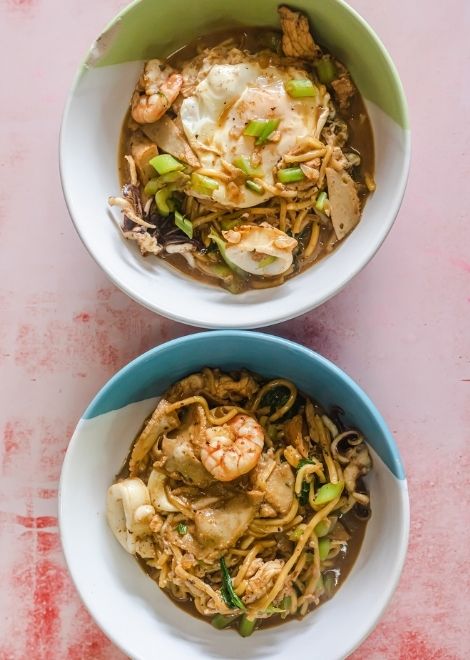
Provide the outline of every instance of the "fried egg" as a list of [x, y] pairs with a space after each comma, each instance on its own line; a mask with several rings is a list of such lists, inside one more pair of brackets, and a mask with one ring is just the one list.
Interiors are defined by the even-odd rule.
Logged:
[[[180, 116], [187, 139], [197, 155], [203, 170], [211, 170], [222, 175], [218, 180], [219, 186], [211, 195], [213, 200], [225, 206], [243, 208], [257, 205], [273, 196], [266, 188], [264, 194], [258, 194], [241, 185], [236, 189], [223, 179], [228, 173], [222, 161], [231, 164], [239, 156], [251, 157], [255, 151], [264, 180], [269, 186], [276, 184], [273, 169], [284, 155], [295, 147], [298, 141], [314, 134], [321, 107], [321, 95], [296, 99], [289, 97], [283, 84], [292, 79], [304, 79], [309, 76], [306, 72], [294, 67], [269, 66], [262, 68], [259, 63], [248, 58], [245, 62], [234, 64], [213, 64], [206, 77], [196, 86], [194, 93], [183, 101], [180, 112]], [[252, 119], [280, 119], [276, 139], [255, 148], [255, 138], [243, 135], [244, 130]]]

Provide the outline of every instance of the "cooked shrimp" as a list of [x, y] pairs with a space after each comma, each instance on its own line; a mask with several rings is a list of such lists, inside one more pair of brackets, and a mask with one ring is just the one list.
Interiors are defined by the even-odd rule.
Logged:
[[162, 117], [171, 106], [176, 99], [181, 89], [183, 82], [183, 76], [173, 72], [172, 68], [165, 66], [162, 69], [162, 63], [159, 59], [154, 59], [149, 61], [145, 64], [144, 69], [132, 98], [132, 116], [135, 121], [142, 124], [155, 122]]
[[252, 470], [256, 465], [260, 457], [264, 444], [264, 431], [260, 424], [253, 418], [244, 414], [238, 414], [225, 425], [209, 427], [206, 431], [206, 439], [201, 449], [201, 460], [205, 468], [219, 481], [231, 481]]

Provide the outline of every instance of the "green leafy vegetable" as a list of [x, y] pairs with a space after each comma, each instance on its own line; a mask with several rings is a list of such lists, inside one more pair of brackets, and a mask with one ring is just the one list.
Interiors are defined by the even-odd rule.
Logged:
[[184, 216], [179, 212], [175, 210], [175, 225], [182, 231], [191, 239], [193, 238], [193, 225], [191, 221]]
[[285, 83], [284, 86], [288, 95], [293, 98], [312, 97], [316, 96], [318, 93], [318, 88], [314, 85], [310, 79], [292, 79]]
[[304, 506], [308, 503], [309, 499], [310, 485], [305, 479], [302, 483], [301, 490], [298, 499], [299, 499], [299, 503]]
[[171, 172], [184, 169], [184, 165], [169, 154], [161, 154], [156, 156], [149, 161], [150, 165], [161, 175]]
[[224, 557], [220, 557], [220, 568], [222, 576], [222, 580], [221, 595], [227, 606], [232, 609], [237, 608], [243, 610], [247, 610], [243, 602], [233, 589], [231, 577], [227, 568]]
[[290, 394], [289, 389], [283, 386], [279, 386], [271, 389], [263, 396], [260, 402], [260, 408], [269, 407], [270, 411], [270, 414], [272, 414], [277, 410], [286, 404], [289, 398]]
[[187, 525], [184, 523], [182, 522], [178, 524], [176, 528], [178, 533], [183, 536], [184, 535], [187, 533]]

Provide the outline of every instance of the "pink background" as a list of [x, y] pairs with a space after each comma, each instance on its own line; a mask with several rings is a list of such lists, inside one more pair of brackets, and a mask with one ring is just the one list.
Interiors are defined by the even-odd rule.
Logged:
[[[460, 660], [470, 656], [469, 558], [470, 382], [470, 128], [470, 3], [463, 0], [441, 2], [354, 0], [354, 5], [380, 34], [400, 70], [410, 104], [413, 139], [413, 160], [407, 195], [394, 229], [379, 254], [339, 296], [316, 311], [271, 330], [312, 347], [338, 363], [366, 389], [385, 416], [399, 444], [408, 473], [411, 496], [412, 522], [409, 554], [400, 585], [380, 625], [353, 656], [354, 660]], [[63, 106], [74, 72], [88, 45], [124, 3], [118, 0], [0, 0], [0, 23], [2, 103], [0, 109], [0, 356], [1, 378], [0, 449], [0, 660], [119, 659], [123, 657], [97, 628], [81, 604], [65, 568], [57, 530], [57, 489], [61, 463], [71, 432], [88, 401], [111, 374], [143, 350], [193, 330], [145, 311], [112, 286], [87, 254], [74, 231], [62, 197], [58, 171], [58, 134]]]

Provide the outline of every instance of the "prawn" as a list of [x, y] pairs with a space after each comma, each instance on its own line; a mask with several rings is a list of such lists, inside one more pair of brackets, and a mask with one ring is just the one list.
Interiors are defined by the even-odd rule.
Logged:
[[216, 479], [220, 481], [231, 481], [252, 470], [258, 462], [264, 445], [264, 431], [260, 424], [253, 418], [244, 414], [238, 414], [224, 425], [210, 427], [206, 429], [206, 437], [200, 451], [201, 461], [208, 472]]
[[162, 117], [171, 106], [180, 92], [183, 82], [183, 78], [181, 74], [174, 73], [170, 67], [162, 67], [162, 62], [157, 59], [152, 59], [145, 64], [144, 69], [133, 95], [131, 103], [131, 113], [134, 120], [138, 123], [142, 124], [155, 122]]

